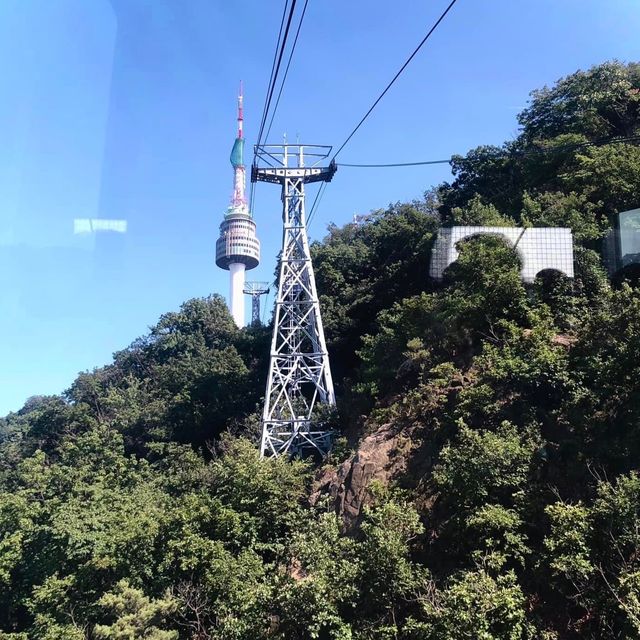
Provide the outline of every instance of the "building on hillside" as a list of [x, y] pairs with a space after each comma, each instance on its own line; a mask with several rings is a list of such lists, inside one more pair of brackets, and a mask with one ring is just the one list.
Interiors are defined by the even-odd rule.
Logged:
[[573, 253], [573, 240], [571, 228], [545, 227], [533, 228], [490, 226], [456, 226], [440, 229], [432, 251], [429, 274], [435, 280], [442, 280], [444, 272], [459, 256], [457, 245], [463, 240], [482, 235], [494, 235], [502, 238], [517, 251], [522, 264], [521, 275], [524, 282], [533, 282], [540, 271], [551, 270], [558, 271], [571, 278], [574, 278]]
[[635, 268], [640, 268], [640, 208], [619, 213], [616, 217], [616, 226], [605, 237], [603, 251], [606, 266], [609, 276], [615, 278], [620, 272]]

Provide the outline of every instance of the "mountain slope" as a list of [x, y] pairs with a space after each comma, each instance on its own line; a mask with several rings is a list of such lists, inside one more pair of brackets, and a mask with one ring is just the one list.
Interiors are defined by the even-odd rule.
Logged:
[[[453, 160], [454, 181], [430, 190], [422, 199], [374, 212], [364, 224], [335, 227], [312, 250], [339, 400], [338, 437], [332, 457], [320, 468], [303, 461], [258, 460], [255, 445], [268, 356], [269, 329], [236, 329], [221, 297], [187, 301], [179, 311], [165, 314], [147, 334], [114, 356], [113, 364], [82, 374], [62, 397], [33, 397], [22, 410], [0, 420], [0, 638], [148, 638], [403, 639], [640, 638], [640, 478], [637, 471], [640, 452], [640, 294], [634, 281], [611, 288], [602, 268], [601, 241], [619, 211], [636, 206], [640, 186], [640, 148], [631, 137], [640, 134], [640, 65], [612, 62], [574, 75], [536, 93], [520, 117], [521, 135], [500, 147], [481, 147]], [[468, 240], [440, 285], [427, 279], [431, 246], [441, 224], [571, 225], [575, 235], [576, 280], [552, 273], [527, 286], [520, 281], [518, 256], [497, 237]]]

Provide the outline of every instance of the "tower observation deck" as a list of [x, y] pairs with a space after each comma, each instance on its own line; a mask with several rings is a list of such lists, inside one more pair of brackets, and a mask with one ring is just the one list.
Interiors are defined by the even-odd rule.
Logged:
[[231, 152], [230, 161], [234, 170], [234, 188], [231, 201], [220, 227], [220, 235], [216, 243], [216, 262], [217, 266], [230, 272], [230, 284], [229, 307], [234, 320], [238, 326], [244, 326], [244, 294], [245, 272], [258, 266], [260, 259], [260, 244], [256, 232], [256, 225], [250, 213], [246, 197], [246, 173], [243, 158], [244, 147], [243, 126], [243, 98], [241, 86], [238, 98], [238, 132]]

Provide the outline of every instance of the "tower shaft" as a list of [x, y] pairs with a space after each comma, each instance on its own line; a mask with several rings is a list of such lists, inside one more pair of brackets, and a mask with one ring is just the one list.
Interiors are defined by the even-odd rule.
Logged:
[[[335, 406], [335, 397], [308, 240], [305, 215], [305, 183], [331, 179], [335, 171], [335, 164], [328, 168], [304, 167], [305, 148], [301, 145], [282, 145], [283, 167], [253, 168], [252, 179], [281, 184], [283, 208], [283, 238], [269, 367], [262, 422], [261, 456], [295, 455], [314, 450], [325, 456], [331, 445], [331, 432], [325, 428], [319, 413], [320, 405]], [[291, 156], [291, 147], [295, 147], [298, 167], [287, 167], [287, 161]], [[269, 155], [273, 158], [274, 152], [271, 146]]]
[[245, 275], [245, 263], [234, 262], [229, 265], [230, 281], [230, 295], [229, 304], [231, 314], [237, 326], [242, 327], [244, 324], [245, 307], [244, 306], [244, 294], [243, 294]]

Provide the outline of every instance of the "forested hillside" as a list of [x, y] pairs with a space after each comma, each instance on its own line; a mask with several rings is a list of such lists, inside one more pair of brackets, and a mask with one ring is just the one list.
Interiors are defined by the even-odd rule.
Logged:
[[[256, 640], [383, 640], [640, 638], [640, 293], [631, 274], [621, 274], [612, 287], [602, 266], [601, 244], [617, 213], [640, 205], [640, 65], [613, 62], [577, 73], [532, 94], [528, 107], [519, 115], [519, 137], [501, 146], [483, 146], [452, 160], [454, 181], [429, 189], [422, 198], [373, 212], [364, 224], [334, 227], [312, 249], [338, 396], [337, 442], [329, 461], [319, 466], [309, 461], [259, 460], [255, 446], [268, 359], [269, 327], [237, 330], [220, 296], [184, 302], [104, 367], [80, 375], [62, 397], [33, 396], [21, 410], [0, 420], [0, 639], [59, 639], [108, 638]], [[468, 240], [441, 284], [427, 278], [430, 252], [439, 227], [453, 223], [572, 227], [575, 241], [575, 280], [550, 272], [527, 286], [520, 280], [518, 255], [496, 236]]]

